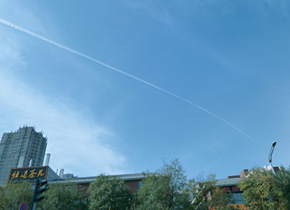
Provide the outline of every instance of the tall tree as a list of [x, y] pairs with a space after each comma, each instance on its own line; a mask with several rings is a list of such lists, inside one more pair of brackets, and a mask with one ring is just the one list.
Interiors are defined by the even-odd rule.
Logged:
[[264, 210], [273, 209], [274, 207], [274, 203], [272, 199], [269, 198], [275, 196], [276, 197], [273, 192], [274, 182], [274, 175], [272, 171], [268, 171], [262, 168], [253, 168], [249, 173], [249, 175], [241, 180], [238, 185], [239, 187], [243, 192], [243, 197], [249, 207], [254, 210]]
[[250, 171], [249, 176], [244, 178], [239, 184], [240, 190], [244, 191], [243, 196], [246, 201], [248, 206], [252, 209], [274, 209], [279, 210], [290, 209], [290, 169], [287, 170], [282, 166], [279, 171], [275, 175], [272, 171], [268, 171], [262, 168], [255, 168]]
[[98, 209], [99, 210], [125, 210], [130, 209], [133, 204], [133, 193], [127, 185], [125, 185], [124, 181], [115, 177], [111, 176], [99, 175], [95, 181], [91, 183], [89, 187], [88, 192], [90, 194], [89, 199], [89, 209], [92, 210]]
[[191, 209], [187, 187], [187, 179], [184, 174], [184, 170], [180, 163], [178, 159], [173, 159], [170, 163], [164, 162], [163, 167], [155, 173], [145, 173], [146, 177], [142, 186], [138, 193], [138, 205], [137, 209], [144, 210], [150, 210], [169, 209], [167, 210], [176, 209]]
[[11, 184], [7, 184], [5, 187], [0, 189], [0, 209], [7, 210], [12, 210], [19, 209], [20, 204], [24, 201], [28, 204], [29, 208], [31, 205], [31, 203], [33, 195], [33, 191], [31, 187], [32, 185], [29, 183], [25, 182], [23, 183]]
[[206, 179], [203, 178], [193, 179], [189, 181], [189, 187], [190, 191], [194, 194], [192, 203], [193, 209], [200, 210], [216, 209], [231, 210], [235, 209], [234, 207], [230, 205], [233, 201], [232, 200], [231, 194], [227, 194], [224, 190], [216, 186], [216, 177], [214, 174], [210, 174]]
[[45, 198], [37, 205], [40, 207], [44, 210], [48, 210], [52, 209], [59, 210], [83, 210], [88, 209], [88, 199], [84, 192], [84, 190], [79, 186], [75, 183], [71, 183], [57, 184], [49, 184], [47, 190], [44, 194]]
[[275, 209], [290, 209], [290, 168], [286, 169], [283, 167], [280, 168], [280, 169], [274, 177], [274, 183], [272, 197], [273, 197], [273, 201], [275, 201]]

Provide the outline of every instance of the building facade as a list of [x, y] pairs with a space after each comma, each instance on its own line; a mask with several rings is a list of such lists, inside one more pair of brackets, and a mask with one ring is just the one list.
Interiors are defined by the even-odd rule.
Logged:
[[[143, 181], [145, 178], [147, 176], [142, 173], [137, 173], [139, 174], [132, 174], [112, 175], [108, 175], [108, 177], [116, 178], [119, 179], [123, 180], [126, 185], [135, 193], [141, 188]], [[98, 177], [99, 176], [85, 177], [75, 177], [66, 179], [66, 177], [65, 177], [60, 174], [60, 179], [56, 180], [48, 181], [48, 184], [57, 184], [72, 183], [76, 183], [84, 188], [85, 193], [89, 187], [90, 183], [95, 181]]]
[[17, 131], [3, 134], [0, 145], [0, 186], [6, 185], [9, 175], [11, 169], [14, 168], [34, 166], [42, 166], [44, 159], [47, 143], [47, 138], [43, 136], [43, 132], [37, 132], [34, 127], [23, 126], [25, 127], [20, 127]]

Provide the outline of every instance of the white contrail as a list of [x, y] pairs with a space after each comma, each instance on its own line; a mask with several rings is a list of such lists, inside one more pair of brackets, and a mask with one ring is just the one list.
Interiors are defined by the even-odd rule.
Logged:
[[124, 75], [140, 82], [151, 87], [163, 92], [196, 107], [197, 108], [205, 112], [223, 122], [248, 138], [253, 141], [255, 141], [255, 140], [243, 131], [228, 121], [208, 110], [196, 104], [185, 98], [175, 94], [174, 93], [160, 87], [140, 78], [131, 74], [114, 67], [103, 62], [93, 58], [87, 55], [70, 48], [60, 44], [28, 30], [0, 18], [0, 23], [30, 35], [36, 38], [44, 41], [57, 47], [74, 54], [78, 55], [110, 69]]

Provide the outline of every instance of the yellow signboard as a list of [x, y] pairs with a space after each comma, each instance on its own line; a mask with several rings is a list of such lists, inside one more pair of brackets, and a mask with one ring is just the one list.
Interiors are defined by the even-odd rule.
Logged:
[[35, 182], [37, 178], [41, 180], [46, 180], [48, 171], [48, 166], [42, 166], [40, 167], [36, 167], [18, 168], [14, 168], [10, 170], [10, 173], [8, 182], [11, 183], [17, 183], [25, 181], [28, 182]]

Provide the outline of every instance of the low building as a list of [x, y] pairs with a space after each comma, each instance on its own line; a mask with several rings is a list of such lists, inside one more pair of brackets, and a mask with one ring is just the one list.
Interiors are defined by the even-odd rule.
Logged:
[[[142, 184], [142, 182], [145, 178], [144, 174], [142, 173], [138, 173], [136, 174], [132, 174], [112, 175], [107, 175], [110, 177], [114, 178], [118, 178], [122, 180], [124, 180], [125, 184], [134, 192], [137, 192], [140, 188]], [[66, 183], [70, 182], [79, 184], [79, 185], [84, 187], [85, 191], [87, 190], [91, 182], [95, 181], [96, 180], [98, 176], [93, 176], [91, 177], [74, 177], [70, 179], [62, 179], [60, 178], [55, 180], [49, 181], [48, 179], [48, 184], [57, 184]]]
[[[233, 204], [232, 204], [236, 209], [243, 210], [249, 210], [249, 208], [245, 206], [245, 202], [243, 198], [243, 191], [241, 191], [238, 187], [238, 183], [249, 174], [249, 173], [248, 169], [244, 169], [240, 174], [240, 175], [229, 176], [225, 179], [223, 179], [217, 180], [216, 186], [223, 188], [226, 193], [231, 193], [233, 201]], [[269, 167], [263, 167], [267, 170], [272, 170], [274, 169], [275, 173], [279, 171], [279, 167], [273, 167], [273, 169], [272, 168], [272, 166], [267, 166]]]

